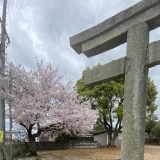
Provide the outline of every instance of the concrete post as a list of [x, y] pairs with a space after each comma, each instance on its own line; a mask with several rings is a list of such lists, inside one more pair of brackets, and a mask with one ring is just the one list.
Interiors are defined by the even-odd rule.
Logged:
[[146, 108], [147, 86], [148, 69], [146, 65], [146, 60], [148, 59], [147, 50], [148, 45], [149, 41], [149, 29], [148, 25], [144, 22], [138, 24], [131, 27], [128, 32], [127, 39], [127, 51], [125, 71], [125, 88], [124, 103], [123, 120], [122, 143], [121, 152], [121, 156], [122, 160], [143, 160], [144, 158], [144, 142], [145, 124]]
[[[6, 20], [6, 12], [7, 4], [7, 0], [4, 0], [3, 5], [2, 17], [1, 32], [1, 37], [0, 52], [0, 69], [2, 73], [3, 74], [4, 74], [5, 64], [5, 36]], [[0, 160], [3, 160], [4, 158], [4, 154], [1, 146], [4, 144], [2, 143], [3, 142], [5, 142], [5, 103], [4, 99], [0, 98], [0, 131], [4, 132], [3, 133], [3, 138], [2, 142], [1, 141], [0, 144]], [[0, 88], [1, 90], [1, 85]]]

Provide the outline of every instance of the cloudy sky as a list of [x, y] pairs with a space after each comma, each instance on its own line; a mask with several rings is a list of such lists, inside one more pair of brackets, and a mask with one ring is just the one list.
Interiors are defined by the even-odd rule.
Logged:
[[[60, 74], [64, 75], [65, 79], [71, 78], [75, 82], [80, 78], [83, 70], [88, 66], [92, 67], [98, 63], [104, 64], [112, 60], [117, 59], [126, 55], [126, 44], [104, 53], [100, 55], [89, 58], [82, 54], [78, 55], [70, 46], [68, 38], [99, 23], [119, 12], [139, 2], [140, 0], [94, 0], [8, 0], [7, 17], [7, 31], [10, 37], [11, 41], [10, 45], [7, 49], [7, 53], [8, 59], [16, 63], [20, 63], [29, 69], [34, 68], [35, 64], [35, 58], [39, 59], [43, 59], [46, 64], [49, 60], [53, 65], [55, 67], [59, 67]], [[150, 70], [149, 75], [156, 85], [160, 94], [160, 77], [158, 77], [158, 73], [160, 73], [160, 66], [157, 66]], [[160, 40], [160, 28], [150, 32], [150, 42]], [[156, 103], [159, 105], [159, 108], [156, 113], [160, 114], [160, 95], [159, 93]], [[0, 11], [2, 11], [2, 6], [3, 0], [0, 0]]]

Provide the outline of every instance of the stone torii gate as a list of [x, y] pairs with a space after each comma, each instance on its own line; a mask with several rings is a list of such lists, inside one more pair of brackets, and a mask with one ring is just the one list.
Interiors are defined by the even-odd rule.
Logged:
[[96, 55], [109, 50], [127, 42], [127, 53], [126, 57], [121, 58], [104, 65], [85, 72], [84, 75], [84, 80], [86, 85], [92, 85], [101, 83], [125, 77], [125, 91], [124, 98], [123, 121], [122, 146], [121, 147], [121, 160], [144, 160], [144, 140], [145, 126], [146, 108], [147, 86], [148, 68], [153, 67], [160, 64], [160, 41], [154, 42], [149, 44], [149, 31], [150, 31], [160, 26], [160, 0], [143, 0], [135, 5], [121, 12], [97, 25], [74, 36], [70, 38], [70, 44], [73, 49], [78, 53], [84, 53], [88, 57]]

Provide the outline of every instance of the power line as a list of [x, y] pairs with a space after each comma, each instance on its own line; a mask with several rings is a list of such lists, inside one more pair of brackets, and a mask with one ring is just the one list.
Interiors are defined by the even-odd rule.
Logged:
[[9, 23], [11, 32], [12, 46], [15, 59], [15, 62], [17, 62], [16, 59], [15, 48], [14, 44], [12, 31], [11, 20], [10, 16], [9, 3], [8, 5], [8, 9], [9, 19]]

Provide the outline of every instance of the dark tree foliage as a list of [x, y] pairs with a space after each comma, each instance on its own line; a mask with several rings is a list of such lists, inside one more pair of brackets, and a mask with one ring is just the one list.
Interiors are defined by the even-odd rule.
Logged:
[[59, 133], [55, 140], [58, 142], [66, 142], [75, 138], [76, 136], [72, 131], [71, 133], [61, 132], [63, 133]]
[[[115, 81], [111, 81], [89, 87], [85, 86], [84, 83], [84, 77], [82, 73], [82, 77], [77, 81], [76, 86], [79, 96], [83, 96], [82, 104], [84, 102], [83, 101], [90, 100], [91, 105], [93, 109], [97, 109], [99, 112], [99, 117], [94, 127], [95, 130], [106, 130], [108, 134], [108, 143], [107, 145], [112, 147], [116, 146], [114, 144], [115, 140], [120, 132], [121, 132], [123, 124], [122, 122], [123, 118], [123, 114], [124, 88], [124, 79], [119, 79]], [[150, 121], [153, 117], [157, 117], [154, 113], [154, 111], [158, 108], [155, 104], [156, 97], [158, 93], [153, 81], [151, 81], [149, 77], [148, 79], [148, 83], [147, 104], [147, 121]], [[83, 72], [90, 69], [88, 66]], [[98, 65], [93, 67], [99, 67], [100, 65], [99, 63]]]
[[158, 123], [158, 124], [154, 126], [151, 130], [151, 135], [156, 138], [158, 138], [159, 143], [160, 145], [160, 123]]

